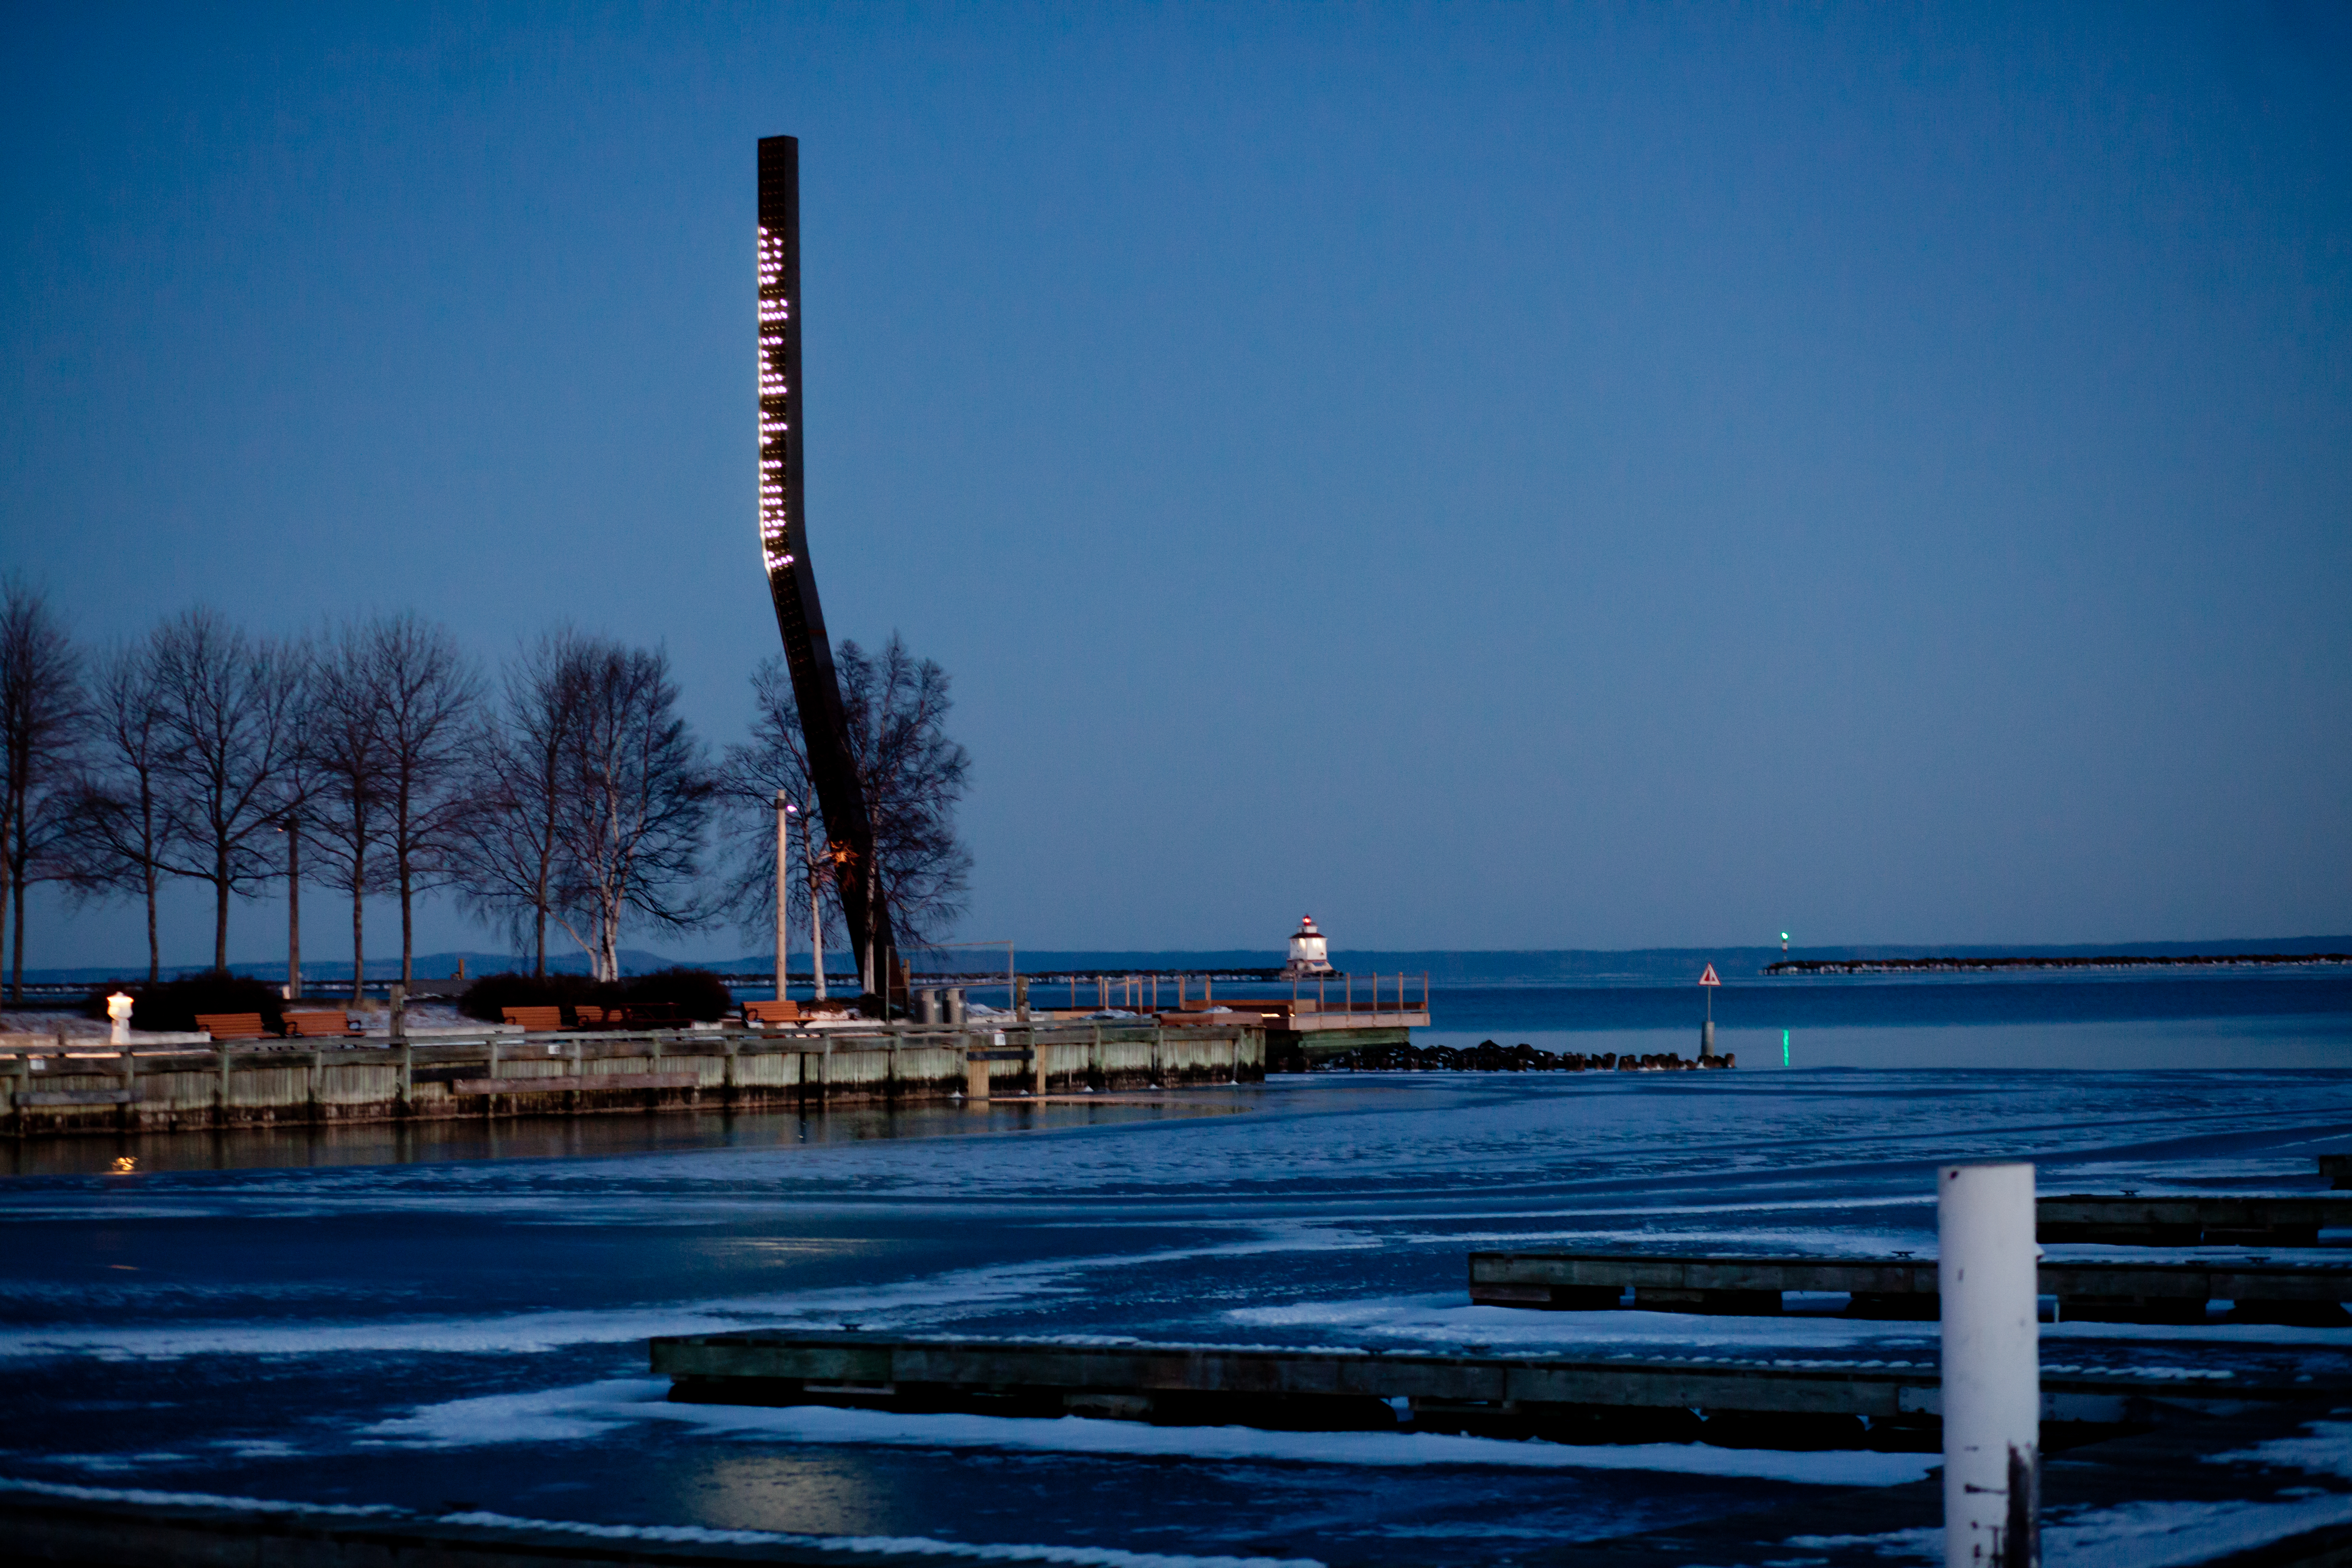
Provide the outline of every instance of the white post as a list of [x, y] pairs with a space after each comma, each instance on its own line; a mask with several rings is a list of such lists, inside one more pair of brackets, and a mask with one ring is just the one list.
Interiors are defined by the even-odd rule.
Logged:
[[2034, 1166], [2025, 1163], [1945, 1166], [1938, 1171], [1938, 1283], [1941, 1316], [1941, 1389], [1944, 1443], [1946, 1568], [2038, 1568], [2039, 1390]]
[[815, 1001], [822, 1002], [827, 999], [820, 902], [813, 859], [814, 846], [809, 837], [805, 818], [803, 825], [803, 858], [809, 876], [809, 905], [812, 932], [814, 994]]
[[775, 999], [781, 1002], [787, 998], [787, 966], [789, 911], [788, 881], [789, 818], [794, 809], [782, 789], [775, 794], [776, 861], [774, 939], [775, 942]]

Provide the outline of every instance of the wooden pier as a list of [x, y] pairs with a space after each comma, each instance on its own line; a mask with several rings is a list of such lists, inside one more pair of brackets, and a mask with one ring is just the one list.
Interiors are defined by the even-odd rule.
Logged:
[[0, 1036], [0, 1135], [172, 1131], [251, 1125], [306, 1125], [454, 1118], [802, 1108], [814, 1104], [997, 1099], [1189, 1088], [1260, 1081], [1265, 1072], [1265, 1032], [1255, 1018], [1178, 1028], [1100, 1022], [958, 1028], [878, 1025], [814, 1030], [719, 1028], [640, 1032], [533, 1034], [487, 1030], [476, 1037], [121, 1047], [57, 1037]]
[[[1932, 1320], [1938, 1315], [1937, 1266], [1934, 1258], [1848, 1258], [1479, 1252], [1468, 1256], [1469, 1294], [1475, 1304], [1551, 1310], [1636, 1310], [1734, 1315], [1772, 1315], [1783, 1311], [1785, 1292], [1847, 1294], [1846, 1315], [1862, 1318]], [[2352, 1325], [2339, 1303], [2352, 1298], [2352, 1264], [2330, 1261], [2092, 1262], [2043, 1260], [2039, 1268], [2041, 1292], [2055, 1296], [2061, 1320], [2136, 1322], [2202, 1322], [2211, 1300], [2231, 1300], [2236, 1321]]]
[[[1023, 1416], [1083, 1415], [1172, 1425], [1244, 1425], [1281, 1429], [1453, 1432], [1582, 1442], [1706, 1441], [1748, 1447], [1874, 1448], [1931, 1453], [1939, 1444], [1940, 1382], [1934, 1365], [1825, 1360], [1759, 1362], [1642, 1361], [1202, 1345], [917, 1339], [764, 1331], [658, 1338], [650, 1342], [651, 1371], [672, 1378], [672, 1401], [764, 1405], [827, 1405], [924, 1412], [952, 1410]], [[2169, 1411], [2200, 1410], [2263, 1398], [2323, 1399], [2343, 1392], [2306, 1384], [2258, 1389], [2242, 1378], [2222, 1374], [2168, 1379], [2044, 1374], [2042, 1420], [2091, 1433], [2153, 1423]]]

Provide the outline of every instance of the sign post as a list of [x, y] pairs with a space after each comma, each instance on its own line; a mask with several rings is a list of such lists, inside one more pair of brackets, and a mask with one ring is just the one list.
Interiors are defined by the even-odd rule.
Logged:
[[1711, 1015], [1712, 988], [1719, 986], [1721, 983], [1710, 961], [1706, 966], [1698, 983], [1706, 998], [1707, 1009], [1702, 1030], [1700, 1054], [1702, 1060], [1715, 1057], [1714, 1030]]

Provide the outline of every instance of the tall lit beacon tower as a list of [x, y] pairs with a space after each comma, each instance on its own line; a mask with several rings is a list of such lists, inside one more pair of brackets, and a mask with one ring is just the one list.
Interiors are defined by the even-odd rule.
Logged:
[[758, 152], [759, 517], [762, 552], [804, 737], [806, 752], [850, 941], [871, 986], [887, 995], [903, 990], [885, 890], [875, 874], [872, 829], [848, 743], [844, 705], [809, 555], [804, 507], [797, 139], [781, 135], [760, 140]]

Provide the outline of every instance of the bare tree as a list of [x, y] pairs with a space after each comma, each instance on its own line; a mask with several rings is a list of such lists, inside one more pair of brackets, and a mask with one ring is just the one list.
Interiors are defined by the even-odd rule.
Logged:
[[442, 885], [449, 877], [453, 851], [468, 803], [465, 766], [481, 687], [474, 667], [447, 631], [406, 613], [373, 621], [361, 634], [366, 681], [382, 745], [383, 826], [402, 922], [402, 983], [413, 984], [413, 902], [415, 892]]
[[54, 852], [64, 843], [73, 787], [73, 761], [84, 715], [78, 654], [43, 595], [12, 576], [0, 590], [0, 926], [12, 905], [15, 919], [11, 995], [21, 1000], [26, 885], [33, 881], [63, 878], [67, 872], [64, 858]]
[[324, 864], [324, 884], [350, 896], [353, 970], [350, 995], [355, 1003], [362, 997], [364, 980], [364, 898], [387, 889], [383, 861], [372, 855], [383, 842], [383, 801], [385, 792], [383, 746], [363, 639], [356, 628], [345, 627], [325, 646], [315, 668], [305, 706], [304, 742], [313, 784], [308, 818], [314, 848]]
[[706, 918], [694, 899], [713, 785], [701, 747], [676, 710], [677, 689], [669, 678], [666, 651], [634, 649], [600, 639], [583, 648], [583, 688], [580, 717], [566, 759], [564, 795], [557, 835], [565, 878], [561, 923], [590, 953], [593, 969], [600, 979], [618, 979], [618, 934], [624, 914], [631, 909], [671, 931], [691, 928]]
[[275, 873], [268, 852], [279, 806], [277, 790], [291, 752], [307, 659], [302, 647], [253, 638], [201, 606], [166, 622], [155, 635], [155, 669], [167, 744], [163, 773], [169, 830], [164, 870], [211, 885], [215, 901], [214, 968], [226, 969], [228, 907], [233, 896], [250, 897]]
[[912, 946], [939, 939], [964, 910], [971, 858], [955, 832], [954, 812], [965, 791], [971, 759], [965, 748], [949, 737], [943, 724], [952, 707], [949, 677], [934, 660], [915, 658], [896, 631], [878, 655], [869, 655], [854, 641], [844, 640], [836, 654], [850, 747], [873, 830], [877, 879], [901, 941]]
[[765, 659], [753, 672], [754, 715], [751, 740], [728, 747], [718, 775], [715, 799], [719, 808], [728, 868], [720, 891], [720, 904], [747, 931], [773, 931], [777, 881], [774, 799], [781, 790], [798, 808], [793, 818], [801, 853], [800, 896], [804, 893], [810, 915], [788, 910], [788, 920], [809, 919], [816, 952], [813, 961], [822, 997], [822, 952], [840, 930], [833, 859], [824, 830], [789, 670], [781, 655]]
[[463, 819], [456, 852], [462, 899], [485, 924], [501, 925], [517, 945], [532, 951], [535, 975], [546, 974], [548, 927], [562, 899], [564, 885], [561, 821], [569, 789], [569, 771], [588, 689], [593, 646], [566, 626], [546, 634], [519, 650], [502, 672], [498, 707], [476, 727], [467, 791], [475, 807]]
[[73, 812], [73, 887], [81, 897], [134, 894], [143, 900], [151, 984], [160, 978], [158, 896], [169, 828], [163, 784], [168, 744], [152, 637], [112, 648], [100, 660], [90, 683], [88, 767], [76, 784]]

